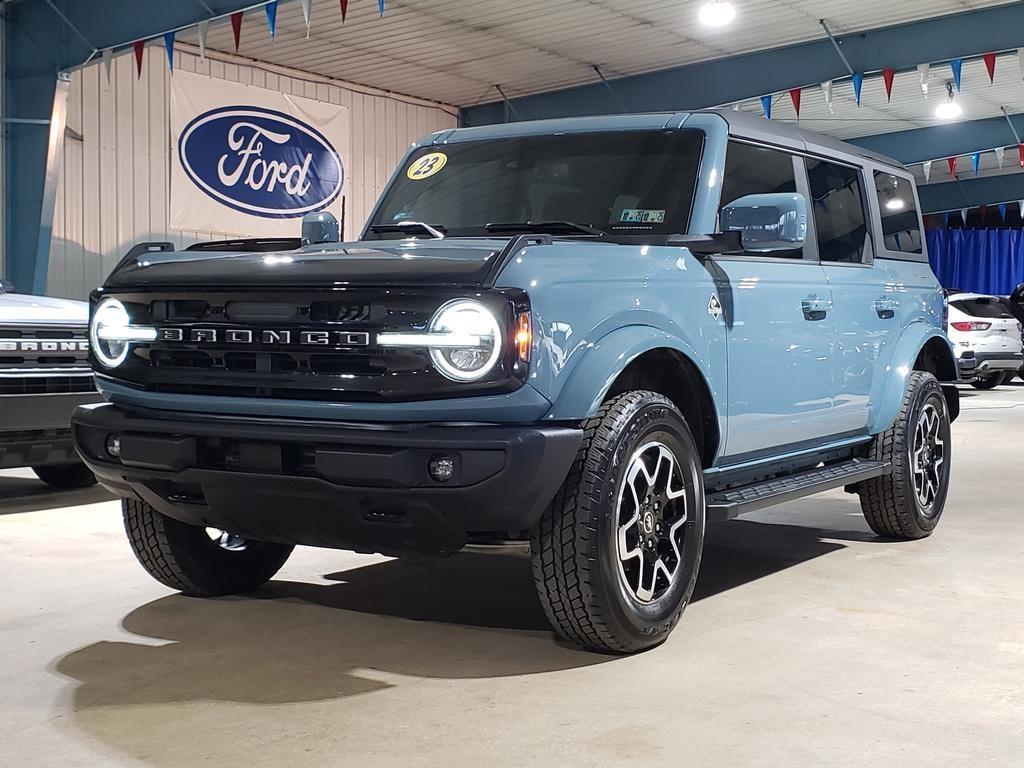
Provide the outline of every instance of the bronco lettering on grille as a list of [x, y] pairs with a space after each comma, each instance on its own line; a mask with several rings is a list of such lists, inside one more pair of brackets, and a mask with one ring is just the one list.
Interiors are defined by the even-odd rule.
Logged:
[[368, 346], [370, 342], [370, 334], [366, 332], [357, 332], [340, 330], [318, 331], [297, 331], [274, 329], [265, 329], [258, 331], [236, 328], [225, 329], [209, 328], [157, 328], [157, 340], [163, 342], [186, 343], [198, 345], [222, 343], [228, 345], [244, 345], [258, 343], [265, 346], [359, 347]]

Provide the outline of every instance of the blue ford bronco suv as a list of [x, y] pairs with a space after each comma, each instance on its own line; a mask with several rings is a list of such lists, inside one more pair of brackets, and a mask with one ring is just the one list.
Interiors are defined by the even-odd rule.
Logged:
[[357, 242], [312, 242], [294, 249], [265, 252], [254, 242], [125, 258], [91, 298], [91, 357], [105, 404], [78, 408], [73, 421], [76, 447], [102, 484], [121, 496], [128, 539], [142, 565], [157, 581], [190, 595], [210, 596], [251, 591], [273, 577], [297, 544], [400, 555], [446, 556], [477, 542], [529, 541], [539, 598], [558, 635], [589, 650], [639, 651], [663, 641], [678, 621], [697, 580], [706, 523], [840, 486], [857, 495], [870, 528], [885, 538], [916, 539], [930, 535], [944, 510], [950, 474], [950, 423], [958, 413], [956, 362], [945, 334], [944, 294], [926, 262], [914, 180], [894, 161], [811, 133], [732, 112], [707, 111], [530, 122], [439, 132], [413, 146], [393, 176]]

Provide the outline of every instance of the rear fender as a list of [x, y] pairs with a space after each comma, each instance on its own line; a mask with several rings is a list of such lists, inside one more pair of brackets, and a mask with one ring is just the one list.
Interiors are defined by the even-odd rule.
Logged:
[[[883, 432], [892, 425], [899, 411], [907, 385], [907, 381], [924, 346], [932, 339], [940, 339], [943, 357], [948, 356], [948, 365], [956, 372], [956, 360], [948, 339], [935, 326], [924, 323], [914, 323], [905, 329], [895, 348], [890, 362], [883, 375], [877, 379], [872, 393], [869, 420], [869, 433], [876, 434]], [[953, 380], [943, 387], [952, 420], [959, 412], [959, 398]]]

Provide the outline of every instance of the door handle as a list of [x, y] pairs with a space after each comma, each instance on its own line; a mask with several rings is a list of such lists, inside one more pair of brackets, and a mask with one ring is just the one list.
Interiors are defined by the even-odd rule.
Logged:
[[898, 300], [884, 297], [874, 301], [874, 308], [878, 316], [882, 319], [892, 319], [899, 304]]
[[801, 301], [801, 308], [806, 320], [817, 321], [823, 320], [826, 317], [827, 313], [832, 307], [832, 301], [828, 299], [819, 299], [816, 294], [812, 294]]

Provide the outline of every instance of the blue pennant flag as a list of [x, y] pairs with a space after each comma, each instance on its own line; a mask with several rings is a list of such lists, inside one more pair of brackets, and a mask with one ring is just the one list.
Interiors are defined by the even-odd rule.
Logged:
[[961, 88], [961, 84], [962, 66], [963, 62], [961, 58], [951, 59], [950, 64], [957, 92], [960, 92]]
[[976, 152], [971, 155], [972, 163], [975, 177], [977, 176], [979, 171], [980, 163], [980, 152]]
[[273, 0], [264, 6], [269, 30], [272, 40], [276, 40], [276, 21], [278, 0]]
[[1002, 220], [1005, 222], [1007, 209], [1007, 204], [1003, 203], [998, 205], [998, 209]]
[[942, 215], [943, 228], [945, 229], [948, 228], [950, 213], [945, 211]]
[[382, 17], [384, 13], [384, 0], [378, 0], [378, 4], [379, 16]]
[[863, 73], [856, 73], [851, 75], [855, 94], [856, 103], [858, 107], [861, 105], [861, 96], [864, 77]]
[[173, 71], [173, 62], [174, 50], [175, 32], [171, 31], [164, 34], [164, 41], [166, 53], [168, 61], [169, 70]]
[[761, 101], [765, 119], [771, 119], [772, 109], [772, 95], [761, 96]]

